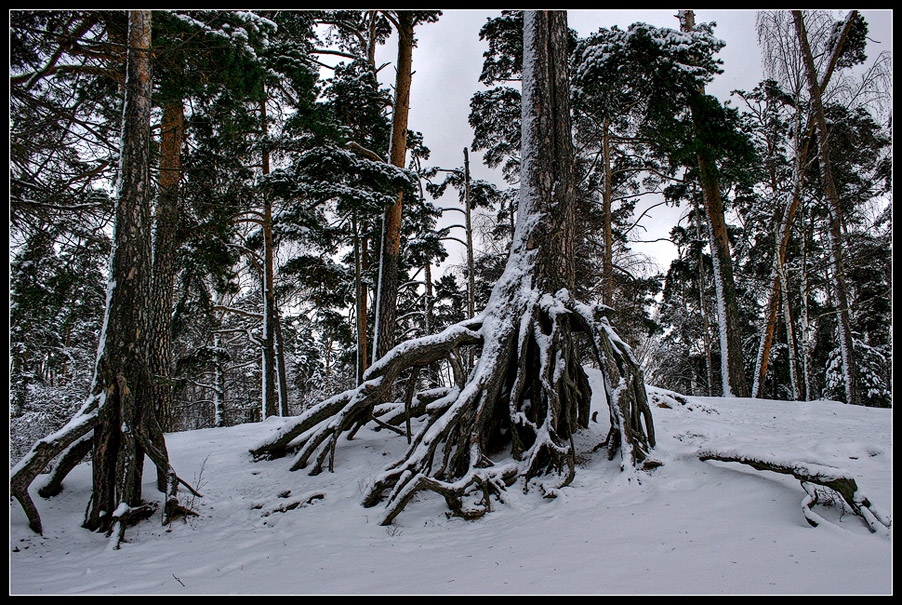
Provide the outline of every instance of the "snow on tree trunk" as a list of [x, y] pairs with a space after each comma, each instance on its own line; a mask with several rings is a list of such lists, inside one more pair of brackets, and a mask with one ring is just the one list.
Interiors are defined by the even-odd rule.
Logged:
[[127, 526], [152, 514], [154, 506], [143, 502], [141, 486], [145, 453], [168, 476], [164, 524], [174, 515], [191, 513], [178, 505], [176, 494], [179, 480], [169, 463], [164, 437], [152, 403], [152, 377], [147, 363], [149, 307], [151, 292], [150, 133], [151, 99], [151, 11], [130, 11], [129, 16], [126, 89], [123, 109], [119, 179], [117, 183], [115, 221], [107, 291], [107, 305], [90, 396], [73, 420], [57, 433], [39, 441], [11, 472], [10, 490], [26, 510], [32, 529], [41, 532], [40, 516], [28, 495], [28, 486], [54, 457], [71, 445], [70, 452], [80, 447], [78, 440], [93, 429], [92, 468], [93, 478], [92, 495], [83, 527], [111, 534], [111, 546], [118, 548]]
[[[723, 201], [720, 190], [718, 171], [715, 160], [707, 150], [700, 146], [697, 156], [699, 171], [699, 182], [703, 193], [710, 231], [712, 255], [717, 303], [722, 365], [722, 396], [747, 396], [749, 391], [744, 371], [743, 355], [737, 298]], [[689, 32], [694, 29], [694, 13], [690, 10], [680, 10], [679, 15], [682, 31]], [[690, 108], [696, 122], [701, 119], [694, 104]], [[696, 131], [702, 131], [701, 124], [696, 123]]]
[[[565, 11], [529, 11], [524, 21], [523, 137], [520, 196], [516, 228], [507, 265], [482, 313], [436, 334], [400, 343], [368, 369], [360, 386], [330, 398], [290, 421], [251, 451], [257, 457], [275, 457], [296, 451], [292, 470], [312, 466], [312, 475], [333, 466], [339, 435], [374, 419], [381, 427], [402, 423], [412, 414], [425, 418], [403, 458], [379, 475], [363, 501], [367, 507], [385, 501], [384, 524], [390, 524], [419, 491], [426, 490], [441, 494], [455, 514], [471, 519], [491, 510], [492, 500], [514, 482], [537, 479], [548, 496], [572, 480], [575, 470], [574, 432], [588, 425], [591, 390], [575, 346], [580, 334], [589, 339], [602, 372], [612, 425], [605, 443], [610, 459], [620, 450], [624, 468], [656, 467], [648, 452], [654, 444], [654, 431], [642, 373], [628, 349], [597, 310], [573, 300], [575, 230], [573, 152], [570, 138]], [[423, 367], [443, 359], [453, 361], [462, 347], [481, 346], [481, 353], [470, 372], [451, 387], [418, 392], [408, 402], [385, 403], [395, 380], [409, 368]]]

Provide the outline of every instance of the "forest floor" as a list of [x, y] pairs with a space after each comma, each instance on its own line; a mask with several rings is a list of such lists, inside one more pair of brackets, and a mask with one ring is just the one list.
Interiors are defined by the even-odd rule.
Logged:
[[[200, 515], [163, 527], [157, 516], [129, 529], [121, 549], [113, 552], [104, 536], [79, 528], [90, 493], [90, 466], [82, 463], [68, 476], [63, 493], [50, 500], [34, 496], [44, 523], [44, 536], [31, 533], [18, 503], [10, 503], [10, 594], [801, 594], [892, 594], [892, 530], [872, 533], [862, 519], [837, 505], [814, 508], [826, 522], [811, 528], [802, 512], [803, 489], [797, 479], [736, 464], [699, 461], [697, 453], [706, 449], [752, 450], [778, 459], [841, 469], [853, 477], [882, 517], [892, 516], [892, 410], [853, 407], [826, 401], [806, 402], [690, 397], [682, 404], [653, 408], [658, 444], [653, 454], [664, 466], [633, 476], [592, 448], [607, 434], [604, 421], [577, 435], [579, 457], [575, 480], [555, 500], [512, 486], [490, 513], [475, 522], [447, 517], [443, 498], [425, 491], [388, 527], [378, 525], [381, 509], [361, 506], [368, 481], [405, 451], [406, 439], [392, 432], [361, 430], [353, 441], [342, 440], [336, 452], [335, 472], [312, 477], [304, 471], [289, 472], [290, 458], [255, 463], [247, 451], [276, 429], [283, 420], [166, 435], [170, 457], [178, 473], [204, 495], [199, 499], [183, 498]], [[145, 496], [157, 499], [154, 470], [148, 465], [145, 475]], [[607, 418], [606, 406], [596, 397], [599, 418]], [[589, 375], [597, 386], [598, 372]]]

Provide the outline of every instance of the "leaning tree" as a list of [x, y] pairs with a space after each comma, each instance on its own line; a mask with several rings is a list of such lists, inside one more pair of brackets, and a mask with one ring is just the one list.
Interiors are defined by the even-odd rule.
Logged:
[[[482, 313], [435, 334], [398, 344], [368, 369], [361, 384], [313, 407], [286, 424], [251, 451], [259, 459], [295, 454], [292, 470], [310, 466], [312, 475], [333, 467], [337, 444], [344, 433], [351, 435], [368, 422], [388, 427], [406, 422], [409, 447], [402, 458], [379, 474], [365, 498], [366, 507], [385, 501], [383, 524], [390, 524], [419, 491], [433, 491], [443, 496], [454, 514], [472, 518], [491, 510], [490, 499], [518, 481], [535, 479], [550, 494], [573, 479], [575, 465], [574, 432], [589, 425], [590, 386], [579, 355], [581, 335], [590, 344], [603, 375], [612, 426], [604, 443], [610, 459], [620, 451], [625, 469], [643, 469], [659, 464], [648, 455], [654, 444], [653, 425], [642, 374], [627, 345], [616, 336], [601, 310], [574, 300], [574, 249], [576, 245], [575, 188], [568, 96], [566, 11], [528, 11], [524, 23], [521, 185], [517, 224], [506, 268]], [[400, 402], [394, 402], [393, 385], [402, 374], [444, 359], [458, 370], [454, 386], [415, 392], [416, 380], [409, 380]], [[467, 376], [461, 371], [460, 348], [481, 348], [481, 353]], [[416, 435], [410, 431], [412, 417], [421, 418]]]

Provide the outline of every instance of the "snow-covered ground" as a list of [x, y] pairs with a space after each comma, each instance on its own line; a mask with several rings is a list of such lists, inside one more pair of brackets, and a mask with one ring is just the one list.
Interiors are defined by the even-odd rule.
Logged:
[[[880, 515], [892, 515], [892, 411], [849, 406], [825, 401], [803, 403], [745, 399], [689, 398], [687, 404], [653, 408], [658, 444], [654, 454], [664, 465], [636, 481], [592, 447], [606, 434], [605, 424], [593, 424], [576, 443], [582, 453], [574, 482], [554, 500], [512, 487], [492, 512], [476, 522], [447, 517], [443, 499], [425, 492], [388, 527], [378, 525], [380, 510], [361, 507], [367, 481], [405, 451], [405, 439], [391, 432], [361, 431], [353, 441], [342, 441], [337, 451], [335, 472], [313, 477], [288, 470], [291, 458], [253, 463], [247, 450], [272, 432], [282, 420], [167, 435], [169, 451], [177, 472], [204, 495], [189, 504], [201, 515], [163, 528], [156, 517], [130, 529], [120, 551], [110, 551], [106, 537], [79, 528], [90, 492], [90, 467], [83, 463], [69, 475], [62, 494], [48, 501], [34, 495], [44, 523], [44, 537], [31, 533], [18, 503], [10, 503], [10, 594], [255, 594], [278, 593], [378, 594], [506, 593], [629, 594], [691, 593], [770, 594], [892, 594], [892, 531], [871, 533], [861, 518], [837, 507], [817, 507], [816, 512], [829, 522], [816, 528], [807, 525], [800, 506], [805, 494], [797, 479], [738, 465], [699, 461], [695, 453], [710, 448], [772, 455], [776, 459], [837, 467], [853, 475]], [[147, 465], [144, 494], [156, 498], [154, 470]], [[278, 513], [284, 505], [311, 500], [309, 504]]]

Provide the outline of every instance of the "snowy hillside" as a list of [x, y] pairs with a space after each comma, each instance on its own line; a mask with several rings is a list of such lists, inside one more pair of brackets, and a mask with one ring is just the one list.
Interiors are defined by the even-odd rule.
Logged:
[[[289, 472], [290, 459], [253, 462], [247, 450], [272, 432], [282, 420], [167, 435], [170, 455], [177, 472], [205, 496], [189, 503], [200, 516], [163, 528], [156, 517], [129, 530], [121, 550], [111, 551], [104, 536], [79, 528], [90, 492], [90, 466], [83, 464], [70, 474], [62, 495], [48, 501], [34, 495], [46, 528], [44, 537], [32, 533], [18, 504], [10, 504], [10, 594], [265, 593], [435, 594], [450, 593], [837, 593], [884, 594], [892, 592], [892, 531], [870, 532], [862, 518], [834, 506], [814, 509], [826, 522], [815, 528], [806, 523], [801, 506], [805, 493], [796, 479], [735, 464], [698, 461], [702, 450], [743, 451], [804, 464], [834, 467], [854, 477], [880, 517], [892, 515], [892, 411], [820, 401], [807, 403], [740, 399], [688, 398], [685, 403], [653, 408], [658, 444], [654, 454], [664, 464], [637, 483], [592, 447], [604, 437], [607, 426], [594, 423], [576, 445], [582, 453], [574, 483], [553, 500], [512, 487], [492, 512], [476, 522], [447, 517], [443, 500], [425, 492], [388, 527], [378, 525], [379, 510], [360, 506], [367, 481], [404, 452], [405, 440], [394, 433], [361, 431], [353, 441], [342, 441], [337, 452], [335, 472], [312, 477], [303, 471]], [[144, 494], [156, 498], [154, 470], [147, 465]]]

